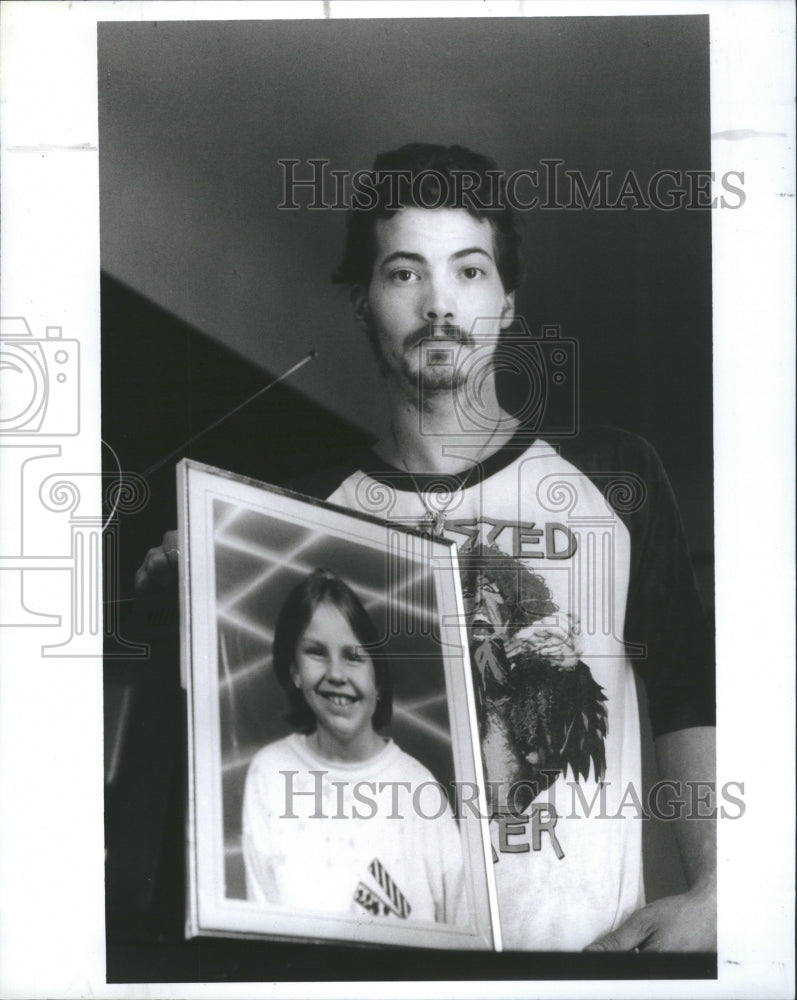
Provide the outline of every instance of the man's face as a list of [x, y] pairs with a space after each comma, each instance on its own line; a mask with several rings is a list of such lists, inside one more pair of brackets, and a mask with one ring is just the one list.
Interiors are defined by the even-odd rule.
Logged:
[[481, 379], [485, 374], [482, 361], [489, 362], [501, 329], [506, 328], [512, 321], [513, 295], [505, 292], [496, 264], [493, 230], [489, 222], [475, 218], [462, 209], [428, 209], [407, 208], [376, 222], [376, 253], [370, 286], [355, 293], [356, 318], [371, 336], [386, 375], [407, 388], [433, 390], [453, 389], [469, 378]]

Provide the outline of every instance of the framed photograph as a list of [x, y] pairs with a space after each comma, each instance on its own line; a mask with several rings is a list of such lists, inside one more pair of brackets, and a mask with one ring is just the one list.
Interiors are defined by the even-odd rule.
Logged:
[[187, 935], [261, 936], [452, 949], [501, 949], [475, 712], [455, 545], [187, 460], [178, 465], [181, 568], [182, 662], [188, 709], [188, 768]]

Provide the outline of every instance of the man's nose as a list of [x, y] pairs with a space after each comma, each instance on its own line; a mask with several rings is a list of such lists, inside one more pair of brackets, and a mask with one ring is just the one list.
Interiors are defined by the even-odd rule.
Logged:
[[432, 278], [427, 285], [427, 293], [424, 305], [424, 315], [428, 322], [453, 324], [456, 312], [456, 302], [453, 289], [449, 281], [444, 278]]

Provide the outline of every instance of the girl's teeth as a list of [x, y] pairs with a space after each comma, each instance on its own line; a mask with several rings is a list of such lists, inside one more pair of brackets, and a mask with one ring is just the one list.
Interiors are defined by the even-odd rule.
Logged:
[[345, 707], [350, 703], [351, 699], [341, 696], [337, 696], [327, 695], [327, 698], [334, 704], [338, 706]]

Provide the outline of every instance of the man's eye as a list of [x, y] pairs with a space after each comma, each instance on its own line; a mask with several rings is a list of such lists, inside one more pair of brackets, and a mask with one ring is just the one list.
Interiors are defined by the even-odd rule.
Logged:
[[391, 278], [398, 283], [408, 283], [417, 279], [417, 275], [412, 270], [405, 268], [399, 268], [390, 273]]

